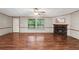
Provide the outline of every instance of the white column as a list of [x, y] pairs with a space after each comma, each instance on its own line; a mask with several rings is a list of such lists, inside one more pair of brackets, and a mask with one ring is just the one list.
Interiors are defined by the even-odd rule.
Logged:
[[19, 32], [19, 18], [13, 18], [13, 32]]

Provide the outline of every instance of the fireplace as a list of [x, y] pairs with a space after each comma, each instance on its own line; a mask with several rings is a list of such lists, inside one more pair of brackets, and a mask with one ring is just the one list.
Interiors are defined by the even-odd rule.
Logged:
[[54, 24], [54, 34], [65, 35], [67, 35], [67, 24]]

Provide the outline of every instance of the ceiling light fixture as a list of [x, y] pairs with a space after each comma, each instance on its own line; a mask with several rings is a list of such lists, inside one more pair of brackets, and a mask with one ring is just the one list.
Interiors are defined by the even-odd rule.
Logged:
[[34, 15], [38, 16], [39, 15], [46, 13], [46, 12], [47, 11], [43, 10], [37, 8], [34, 8]]
[[38, 10], [38, 8], [34, 8], [34, 15], [39, 15]]
[[38, 13], [34, 12], [34, 15], [38, 15]]

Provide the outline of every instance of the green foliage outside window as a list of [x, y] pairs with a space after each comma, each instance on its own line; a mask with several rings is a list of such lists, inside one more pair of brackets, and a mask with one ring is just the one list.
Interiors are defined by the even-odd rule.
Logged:
[[35, 19], [29, 19], [28, 22], [28, 28], [35, 28]]
[[44, 20], [42, 19], [37, 19], [37, 26], [44, 26]]
[[28, 28], [36, 28], [37, 26], [37, 28], [45, 26], [44, 25], [44, 19], [28, 19]]

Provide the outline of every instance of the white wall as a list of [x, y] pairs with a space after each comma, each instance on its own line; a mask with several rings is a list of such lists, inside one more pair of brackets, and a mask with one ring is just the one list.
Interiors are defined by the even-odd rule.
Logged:
[[72, 37], [79, 39], [79, 11], [72, 13], [71, 16], [71, 29], [75, 29], [70, 31]]
[[19, 32], [19, 18], [13, 18], [13, 32]]
[[0, 14], [0, 36], [6, 34], [7, 34], [12, 32], [12, 17], [9, 17], [5, 15]]
[[20, 32], [24, 33], [22, 32], [26, 33], [24, 32], [28, 32], [31, 33], [29, 32], [34, 33], [36, 32], [41, 33], [53, 33], [53, 29], [52, 26], [53, 28], [53, 24], [52, 20], [54, 19], [50, 18], [43, 18], [45, 19], [44, 22], [44, 28], [40, 28], [30, 29], [28, 27], [28, 19], [30, 18], [20, 18]]
[[[22, 33], [26, 33], [24, 32], [29, 33], [36, 33], [34, 32], [43, 33], [53, 33], [53, 24], [55, 24], [55, 21], [57, 17], [53, 18], [43, 18], [45, 19], [44, 22], [45, 20], [44, 24], [44, 28], [43, 28], [29, 29], [28, 26], [28, 19], [30, 19], [25, 17], [22, 17], [18, 18], [13, 18], [13, 25], [14, 23], [13, 28], [14, 33], [15, 32], [19, 32], [20, 31]], [[69, 31], [70, 27], [71, 15], [63, 15], [65, 16], [60, 16], [57, 18], [62, 18], [60, 17], [65, 18], [65, 24], [68, 24], [68, 35], [70, 35], [70, 29]], [[19, 18], [20, 20], [20, 30], [19, 27]]]

